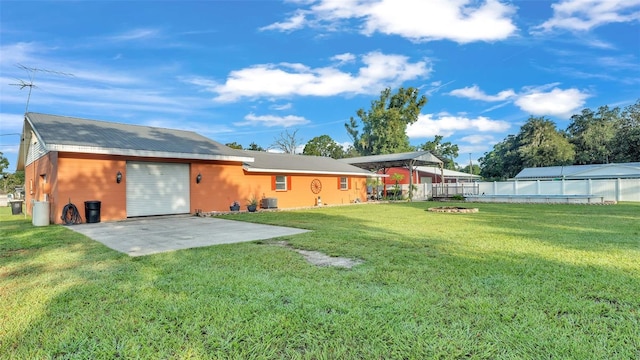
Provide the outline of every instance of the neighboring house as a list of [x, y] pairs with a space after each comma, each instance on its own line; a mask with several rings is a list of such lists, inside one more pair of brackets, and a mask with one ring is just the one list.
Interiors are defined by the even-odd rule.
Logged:
[[516, 180], [559, 180], [564, 179], [568, 180], [597, 179], [613, 179], [636, 178], [640, 178], [640, 162], [632, 163], [619, 163], [601, 164], [581, 165], [528, 168], [524, 169], [513, 178]]
[[34, 201], [48, 201], [50, 208], [50, 222], [61, 223], [62, 209], [68, 202], [75, 203], [84, 219], [84, 201], [101, 201], [101, 221], [121, 220], [129, 217], [218, 211], [228, 211], [231, 203], [237, 200], [243, 207], [250, 197], [277, 199], [277, 208], [292, 208], [316, 205], [319, 195], [324, 204], [341, 204], [366, 200], [366, 180], [370, 172], [332, 159], [315, 157], [234, 150], [194, 132], [91, 120], [35, 113], [26, 113], [18, 162], [18, 170], [25, 170], [26, 211], [31, 214]]

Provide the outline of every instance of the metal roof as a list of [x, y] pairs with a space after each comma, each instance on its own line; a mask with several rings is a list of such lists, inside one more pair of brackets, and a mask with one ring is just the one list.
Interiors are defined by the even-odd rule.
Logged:
[[391, 154], [359, 157], [340, 159], [342, 161], [364, 169], [373, 170], [377, 170], [382, 168], [401, 167], [411, 165], [415, 166], [424, 165], [440, 165], [444, 163], [441, 160], [428, 151], [421, 151], [417, 152], [410, 152]]
[[256, 151], [243, 151], [246, 156], [254, 159], [254, 163], [245, 163], [244, 168], [247, 172], [278, 173], [299, 173], [337, 175], [377, 176], [377, 174], [371, 172], [349, 164], [327, 157], [288, 154]]
[[530, 179], [547, 179], [556, 178], [575, 179], [632, 178], [636, 178], [640, 177], [640, 162], [622, 163], [598, 164], [582, 165], [559, 166], [532, 168], [525, 168], [513, 178], [517, 180]]
[[442, 171], [442, 174], [447, 178], [466, 178], [479, 179], [482, 177], [479, 175], [475, 175], [467, 173], [446, 169], [442, 169], [442, 170], [438, 167], [432, 166], [420, 166], [416, 167], [417, 172], [418, 171], [436, 175], [440, 176]]
[[[181, 130], [117, 123], [29, 112], [25, 116], [25, 126], [23, 130], [23, 142], [30, 143], [31, 131], [47, 152], [52, 151], [116, 155], [172, 158], [251, 162], [252, 158], [241, 151], [230, 148], [194, 132]], [[24, 154], [27, 150], [23, 143], [20, 149], [19, 166], [24, 166]]]

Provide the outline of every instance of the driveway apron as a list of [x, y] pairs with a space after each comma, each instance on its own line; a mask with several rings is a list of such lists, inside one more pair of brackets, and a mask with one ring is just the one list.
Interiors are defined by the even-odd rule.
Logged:
[[85, 235], [117, 251], [133, 256], [140, 256], [191, 248], [253, 241], [293, 235], [308, 232], [308, 230], [277, 226], [258, 224], [208, 217], [182, 216], [170, 216], [166, 217], [156, 217], [124, 220], [126, 221], [83, 224], [68, 226], [68, 228]]

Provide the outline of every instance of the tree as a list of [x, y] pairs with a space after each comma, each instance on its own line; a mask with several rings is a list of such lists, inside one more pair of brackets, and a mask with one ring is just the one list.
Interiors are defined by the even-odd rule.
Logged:
[[443, 136], [439, 135], [436, 135], [433, 141], [428, 141], [423, 144], [418, 146], [418, 149], [424, 151], [429, 151], [440, 158], [445, 162], [444, 166], [446, 169], [455, 170], [456, 166], [455, 165], [454, 158], [458, 157], [459, 153], [459, 149], [458, 145], [447, 142], [442, 143]]
[[508, 135], [502, 142], [495, 144], [492, 151], [486, 153], [479, 160], [481, 167], [480, 175], [484, 178], [490, 180], [502, 180], [513, 177], [523, 169], [522, 162], [518, 150], [518, 144], [516, 136], [512, 135]]
[[397, 199], [401, 199], [402, 195], [400, 189], [399, 182], [403, 180], [404, 179], [404, 175], [400, 173], [394, 173], [391, 175], [391, 179], [395, 181], [394, 188], [394, 198]]
[[636, 162], [640, 161], [640, 99], [634, 104], [629, 106], [624, 109], [617, 127], [615, 135], [610, 144], [611, 150], [612, 161], [617, 162]]
[[573, 164], [575, 153], [572, 145], [564, 135], [556, 129], [555, 124], [550, 120], [540, 117], [530, 117], [526, 123], [522, 126], [517, 140], [518, 152], [522, 161], [523, 167], [541, 167]]
[[14, 191], [17, 186], [23, 186], [25, 182], [25, 178], [24, 171], [17, 171], [14, 173], [5, 173], [0, 176], [0, 180], [2, 183], [2, 192], [6, 193], [10, 193]]
[[4, 156], [2, 152], [0, 152], [0, 174], [4, 174], [6, 169], [9, 167], [9, 163], [8, 159]]
[[274, 142], [271, 146], [271, 148], [277, 149], [289, 154], [295, 154], [297, 147], [301, 144], [302, 140], [297, 137], [298, 128], [291, 133], [287, 130], [280, 133], [279, 137], [274, 138]]
[[609, 109], [608, 106], [601, 106], [596, 113], [589, 109], [583, 109], [581, 113], [571, 116], [572, 121], [567, 129], [569, 140], [575, 147], [575, 164], [601, 164], [610, 162], [612, 150], [610, 145], [613, 139], [616, 134], [616, 130], [620, 121], [620, 108]]
[[[471, 174], [474, 175], [480, 175], [481, 171], [481, 170], [480, 166], [476, 164], [472, 164], [471, 167]], [[469, 170], [469, 165], [466, 166], [459, 170], [464, 173], [470, 173]]]
[[321, 135], [310, 140], [304, 147], [303, 154], [307, 155], [311, 155], [329, 157], [336, 159], [343, 158], [344, 156], [344, 151], [342, 147], [337, 143], [328, 135]]
[[244, 150], [261, 151], [265, 151], [265, 149], [258, 145], [254, 142], [253, 142]]
[[419, 90], [410, 87], [406, 89], [402, 88], [392, 95], [390, 87], [382, 91], [379, 99], [372, 101], [370, 110], [366, 111], [362, 108], [356, 111], [362, 125], [361, 130], [357, 121], [352, 117], [345, 127], [353, 142], [355, 150], [362, 156], [397, 153], [412, 150], [406, 131], [408, 125], [416, 122], [422, 108], [427, 102], [426, 96], [418, 97]]
[[231, 142], [233, 143], [227, 143], [224, 145], [233, 149], [243, 150], [243, 146], [236, 142]]

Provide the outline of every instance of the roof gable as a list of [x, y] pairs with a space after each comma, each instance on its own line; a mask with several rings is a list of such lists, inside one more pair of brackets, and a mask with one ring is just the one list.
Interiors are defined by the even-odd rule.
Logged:
[[30, 128], [46, 151], [58, 151], [84, 153], [154, 157], [217, 160], [248, 162], [253, 161], [242, 152], [231, 148], [191, 131], [187, 131], [101, 121], [35, 113], [27, 113], [25, 117], [25, 133]]

